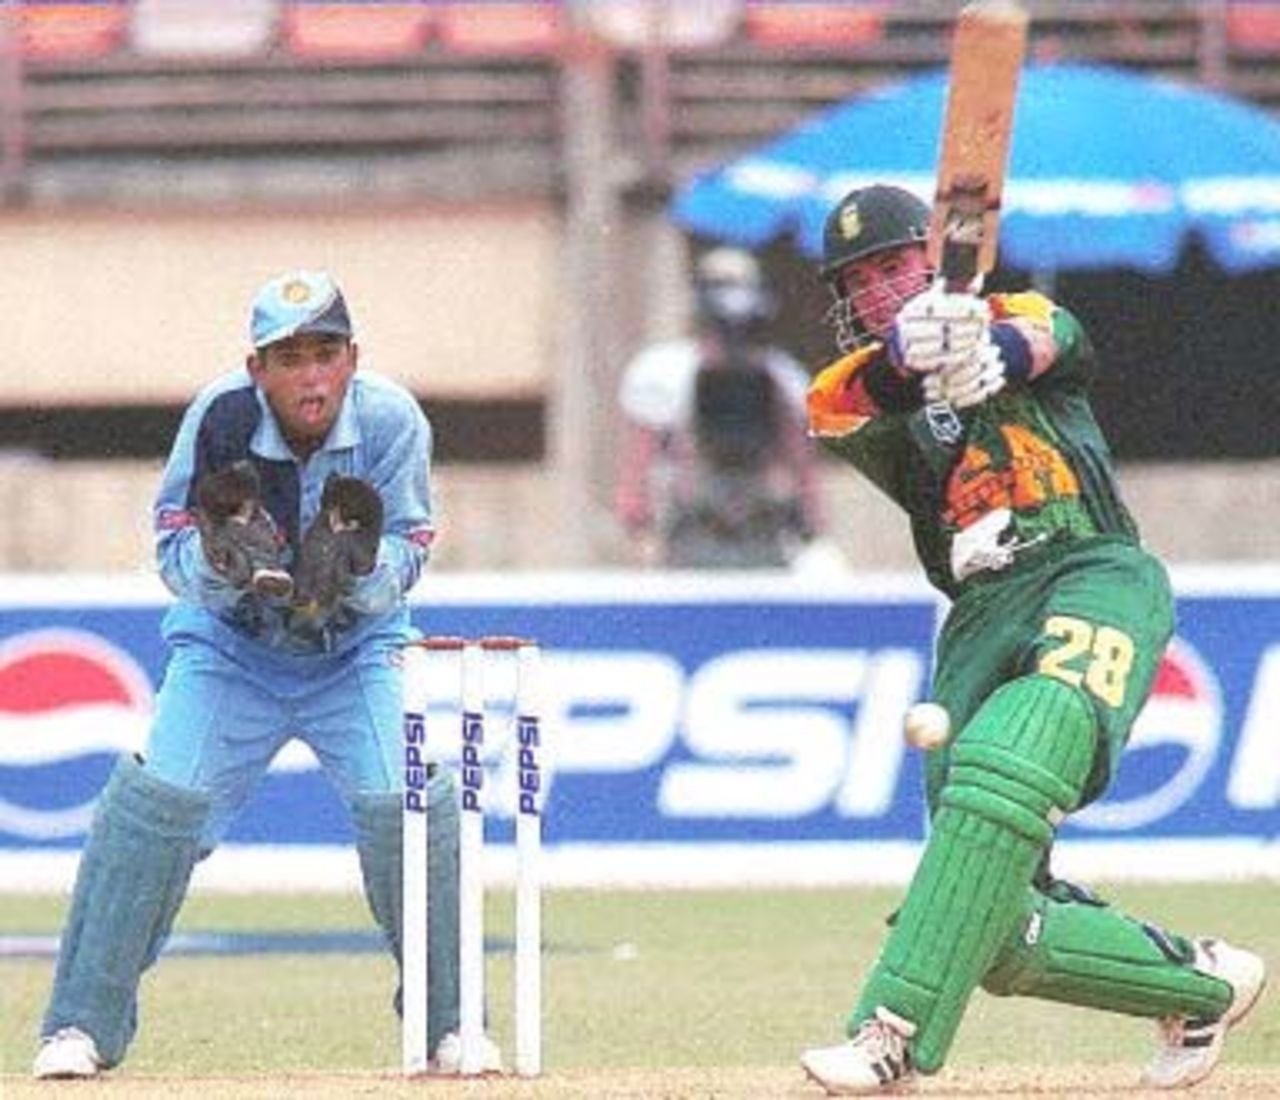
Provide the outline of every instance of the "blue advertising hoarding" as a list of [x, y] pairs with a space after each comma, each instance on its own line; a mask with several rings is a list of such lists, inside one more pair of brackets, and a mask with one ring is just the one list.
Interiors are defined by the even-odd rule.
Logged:
[[[874, 859], [898, 866], [923, 832], [919, 754], [902, 743], [902, 714], [927, 692], [930, 647], [938, 606], [929, 590], [903, 578], [828, 579], [626, 576], [435, 577], [415, 594], [414, 621], [425, 633], [455, 635], [521, 634], [543, 645], [545, 839], [554, 874], [558, 859], [567, 882], [607, 878], [654, 877], [656, 867], [697, 879], [700, 865], [725, 878], [775, 862], [794, 878], [892, 877]], [[1280, 812], [1280, 592], [1252, 582], [1230, 585], [1215, 571], [1215, 584], [1179, 584], [1179, 627], [1109, 797], [1067, 821], [1062, 842], [1220, 842], [1247, 851], [1242, 873], [1273, 869]], [[63, 577], [55, 586], [25, 584], [0, 591], [0, 855], [73, 854], [83, 842], [93, 801], [117, 753], [140, 749], [165, 656], [158, 629], [166, 598], [158, 588]], [[319, 852], [350, 843], [348, 818], [307, 751], [283, 753], [228, 839], [228, 845], [282, 845]], [[488, 739], [493, 840], [509, 840], [515, 772], [507, 726], [510, 672], [497, 659], [490, 669], [493, 732]], [[446, 757], [457, 756], [453, 674], [441, 655], [424, 688], [429, 741]]]

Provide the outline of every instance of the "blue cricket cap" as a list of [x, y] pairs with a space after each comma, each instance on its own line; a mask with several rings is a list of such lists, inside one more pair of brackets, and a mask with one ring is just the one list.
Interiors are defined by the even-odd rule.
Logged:
[[250, 330], [253, 348], [259, 349], [296, 335], [313, 333], [330, 334], [350, 338], [353, 331], [346, 303], [337, 285], [327, 272], [298, 270], [285, 273], [273, 278], [259, 290], [253, 301]]

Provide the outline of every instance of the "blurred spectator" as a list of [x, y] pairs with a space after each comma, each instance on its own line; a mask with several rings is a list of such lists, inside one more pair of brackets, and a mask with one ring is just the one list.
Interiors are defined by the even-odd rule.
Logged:
[[809, 376], [789, 354], [768, 342], [767, 329], [775, 314], [775, 300], [753, 255], [733, 248], [717, 248], [701, 257], [694, 271], [695, 323], [691, 336], [646, 347], [627, 365], [619, 392], [625, 430], [616, 502], [619, 519], [636, 543], [638, 558], [645, 564], [681, 568], [786, 568], [819, 529], [818, 492], [814, 451], [806, 435], [805, 398]]

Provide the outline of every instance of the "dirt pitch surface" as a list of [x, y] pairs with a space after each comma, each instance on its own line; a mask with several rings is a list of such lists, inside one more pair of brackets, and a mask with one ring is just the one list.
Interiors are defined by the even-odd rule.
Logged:
[[[796, 1068], [762, 1067], [577, 1070], [550, 1073], [539, 1079], [430, 1080], [408, 1081], [394, 1075], [346, 1074], [181, 1077], [119, 1074], [93, 1082], [37, 1082], [9, 1075], [0, 1077], [0, 1094], [8, 1100], [65, 1096], [167, 1100], [245, 1100], [293, 1095], [336, 1100], [355, 1097], [424, 1097], [499, 1100], [544, 1100], [570, 1098], [657, 1100], [735, 1100], [739, 1098], [819, 1098], [824, 1094]], [[1171, 1095], [1138, 1087], [1133, 1067], [1070, 1066], [1052, 1069], [998, 1068], [954, 1070], [918, 1082], [910, 1094], [931, 1097], [994, 1098], [1112, 1096], [1150, 1100]], [[1272, 1068], [1221, 1068], [1188, 1096], [1244, 1098], [1280, 1096], [1280, 1070]]]

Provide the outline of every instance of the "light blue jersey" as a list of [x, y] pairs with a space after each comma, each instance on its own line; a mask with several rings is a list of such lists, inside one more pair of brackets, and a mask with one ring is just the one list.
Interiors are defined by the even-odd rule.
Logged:
[[[432, 533], [429, 491], [431, 428], [413, 396], [392, 381], [362, 369], [352, 376], [340, 413], [322, 446], [302, 462], [291, 452], [267, 404], [245, 370], [228, 373], [205, 388], [187, 409], [165, 470], [154, 513], [158, 564], [163, 580], [179, 599], [166, 616], [162, 630], [171, 652], [146, 754], [146, 770], [176, 785], [206, 792], [214, 799], [204, 841], [215, 845], [278, 750], [294, 736], [306, 742], [341, 792], [392, 790], [397, 783], [401, 716], [398, 650], [412, 635], [405, 598], [425, 565]], [[384, 530], [374, 571], [357, 579], [331, 612], [318, 620], [294, 609], [287, 600], [234, 589], [206, 563], [192, 510], [198, 478], [244, 458], [258, 469], [265, 506], [288, 541], [287, 564], [297, 552], [301, 537], [317, 514], [326, 477], [332, 473], [359, 477], [373, 484], [384, 502]]]
[[[303, 462], [295, 458], [247, 371], [228, 373], [204, 389], [187, 410], [168, 461], [154, 512], [158, 563], [164, 583], [180, 599], [163, 626], [166, 640], [191, 635], [256, 663], [297, 655], [342, 654], [371, 633], [402, 632], [405, 628], [404, 597], [420, 577], [432, 535], [429, 487], [431, 429], [415, 400], [397, 384], [362, 369], [353, 376], [338, 417], [322, 447]], [[247, 457], [260, 474], [265, 505], [296, 555], [301, 536], [318, 513], [325, 478], [333, 472], [370, 481], [383, 500], [385, 519], [377, 566], [321, 623], [295, 613], [288, 602], [234, 589], [206, 563], [193, 517], [194, 485], [202, 475]], [[292, 676], [299, 666], [284, 661]]]

